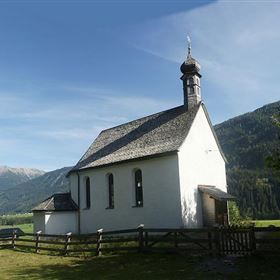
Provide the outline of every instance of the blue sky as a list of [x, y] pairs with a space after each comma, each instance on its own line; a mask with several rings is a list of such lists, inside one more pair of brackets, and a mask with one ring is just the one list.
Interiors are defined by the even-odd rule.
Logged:
[[186, 55], [186, 35], [190, 34], [192, 41], [192, 54], [201, 63], [202, 85], [202, 96], [214, 124], [252, 110], [265, 104], [279, 100], [280, 2], [276, 1], [121, 1], [40, 1], [0, 1], [0, 164], [19, 167], [32, 167], [48, 170], [75, 164], [101, 130], [113, 126], [150, 114], [182, 104], [183, 98], [179, 67]]

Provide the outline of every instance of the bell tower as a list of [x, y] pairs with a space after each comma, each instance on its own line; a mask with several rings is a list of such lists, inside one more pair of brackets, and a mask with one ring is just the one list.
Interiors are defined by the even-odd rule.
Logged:
[[193, 107], [198, 104], [201, 100], [201, 95], [200, 80], [201, 76], [199, 72], [200, 70], [200, 65], [191, 55], [191, 42], [189, 36], [188, 37], [188, 54], [186, 59], [181, 66], [180, 70], [183, 74], [181, 78], [179, 78], [183, 81], [184, 101], [184, 105], [189, 109]]

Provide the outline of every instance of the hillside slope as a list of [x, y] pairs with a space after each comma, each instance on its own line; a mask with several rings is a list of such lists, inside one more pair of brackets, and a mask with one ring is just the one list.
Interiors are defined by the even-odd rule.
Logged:
[[9, 213], [27, 212], [31, 210], [34, 206], [44, 199], [57, 192], [62, 192], [69, 191], [69, 185], [68, 180], [65, 176], [71, 168], [69, 166], [49, 172], [45, 173], [45, 174], [36, 178], [20, 184], [12, 188], [8, 189], [4, 191], [0, 191], [0, 214]]
[[280, 218], [280, 180], [269, 170], [265, 166], [265, 158], [275, 150], [279, 144], [279, 137], [280, 133], [279, 128], [274, 125], [272, 121], [272, 116], [280, 112], [280, 101], [266, 105], [252, 112], [231, 119], [215, 126], [216, 132], [223, 150], [228, 160], [227, 172], [228, 188], [229, 192], [237, 197], [237, 202], [243, 215], [247, 215], [254, 218]]
[[6, 166], [0, 166], [0, 190], [3, 190], [8, 189], [17, 185], [21, 183], [27, 182], [29, 180], [35, 178], [44, 174], [45, 172], [41, 170], [28, 168], [14, 168]]

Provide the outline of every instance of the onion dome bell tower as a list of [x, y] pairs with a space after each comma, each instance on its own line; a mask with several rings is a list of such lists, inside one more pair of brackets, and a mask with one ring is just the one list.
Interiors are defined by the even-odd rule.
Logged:
[[186, 59], [181, 66], [180, 69], [183, 74], [181, 78], [179, 78], [183, 81], [184, 101], [184, 105], [189, 109], [190, 109], [196, 105], [201, 102], [201, 97], [200, 80], [201, 76], [199, 72], [200, 70], [200, 65], [191, 55], [191, 42], [189, 36], [188, 37], [188, 54]]

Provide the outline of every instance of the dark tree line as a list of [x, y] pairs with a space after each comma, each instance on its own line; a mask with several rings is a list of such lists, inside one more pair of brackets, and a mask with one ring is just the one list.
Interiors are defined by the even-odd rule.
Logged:
[[254, 219], [280, 219], [280, 213], [280, 143], [279, 139], [280, 133], [280, 119], [279, 115], [280, 109], [280, 102], [276, 102], [258, 109], [253, 112], [237, 117], [216, 126], [216, 132], [228, 161], [227, 169], [228, 191], [232, 194], [236, 196], [240, 213], [243, 217], [247, 216]]
[[232, 194], [237, 197], [237, 204], [239, 207], [241, 216], [245, 217], [249, 217], [255, 219], [279, 219], [280, 215], [280, 179], [274, 178], [270, 171], [264, 172], [248, 170], [235, 169], [233, 170], [229, 170], [227, 178], [228, 180], [228, 191]]

